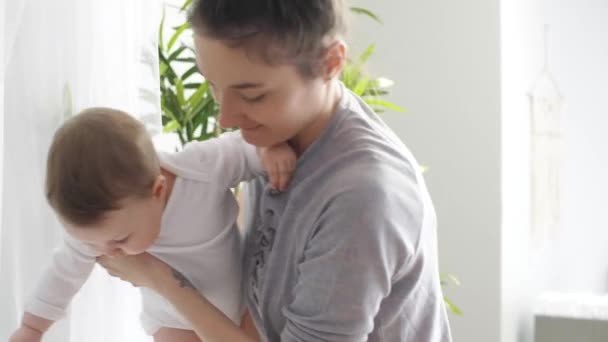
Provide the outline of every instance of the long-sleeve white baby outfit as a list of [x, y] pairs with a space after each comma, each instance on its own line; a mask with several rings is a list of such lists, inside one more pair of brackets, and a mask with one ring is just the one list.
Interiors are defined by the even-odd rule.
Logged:
[[[242, 244], [237, 225], [238, 205], [230, 188], [235, 186], [241, 181], [250, 179], [261, 174], [262, 167], [254, 146], [247, 144], [238, 132], [230, 132], [212, 140], [190, 143], [182, 151], [175, 153], [158, 152], [161, 166], [177, 176], [163, 215], [160, 233], [154, 244], [146, 251], [161, 259], [188, 278], [198, 291], [236, 323], [240, 321], [242, 310]], [[54, 255], [26, 308], [27, 312], [51, 320], [58, 320], [64, 315], [68, 304], [92, 271], [97, 253], [86, 245], [67, 236], [64, 243]], [[164, 299], [149, 289], [142, 288], [143, 310], [141, 318], [143, 326], [147, 333], [152, 335], [161, 327], [192, 329], [191, 325]]]

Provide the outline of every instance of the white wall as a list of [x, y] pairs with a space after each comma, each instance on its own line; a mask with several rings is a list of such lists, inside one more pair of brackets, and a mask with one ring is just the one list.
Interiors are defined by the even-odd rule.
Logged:
[[371, 72], [391, 77], [396, 83], [390, 99], [406, 108], [408, 113], [385, 113], [384, 118], [413, 151], [421, 163], [430, 167], [426, 177], [438, 213], [440, 265], [442, 271], [457, 274], [463, 284], [460, 288], [448, 289], [447, 294], [466, 312], [463, 317], [452, 316], [451, 321], [455, 341], [478, 342], [493, 342], [499, 340], [500, 286], [500, 135], [500, 103], [499, 0], [428, 1], [395, 0], [371, 1], [358, 0], [350, 3], [372, 9], [380, 15], [385, 24], [381, 26], [363, 18], [354, 18], [351, 33], [352, 49], [360, 51], [371, 42], [377, 42], [377, 51], [371, 62]]
[[[3, 164], [4, 152], [4, 87], [5, 47], [5, 2], [0, 0], [0, 246], [2, 246], [2, 232], [3, 228], [1, 223], [3, 212], [2, 206], [3, 180], [3, 172], [4, 168]], [[0, 312], [0, 340], [6, 340], [8, 337], [8, 331], [9, 329], [7, 317], [8, 313], [4, 313], [5, 309]], [[3, 271], [0, 268], [0, 279]], [[0, 265], [2, 265], [2, 261], [0, 260]], [[2, 254], [0, 251], [0, 259]]]
[[[4, 140], [3, 136], [4, 124], [4, 58], [5, 50], [4, 52], [5, 41], [4, 18], [5, 14], [4, 12], [5, 4], [3, 0], [0, 4], [0, 132], [3, 134], [0, 137], [0, 194], [2, 194], [3, 180], [3, 158], [4, 148], [3, 144]], [[0, 196], [0, 223], [2, 216], [2, 196]], [[2, 232], [2, 228], [0, 225], [0, 246], [1, 244]]]
[[[502, 2], [502, 30], [503, 158], [503, 292], [502, 296], [503, 308], [503, 342], [517, 341], [522, 342], [532, 341], [533, 327], [532, 315], [533, 303], [539, 294], [545, 291], [603, 293], [608, 292], [608, 229], [608, 219], [604, 213], [608, 186], [608, 155], [605, 151], [608, 143], [605, 133], [608, 129], [608, 3], [604, 0], [511, 0]], [[531, 238], [529, 214], [529, 126], [530, 114], [527, 95], [543, 64], [543, 33], [545, 24], [549, 25], [549, 65], [566, 101], [562, 112], [563, 142], [561, 196], [562, 226], [549, 238], [541, 241]]]
[[530, 263], [531, 259], [530, 222], [530, 141], [529, 137], [530, 117], [528, 94], [535, 78], [541, 70], [543, 58], [543, 24], [537, 22], [540, 10], [535, 7], [536, 3], [525, 0], [501, 2], [502, 78], [502, 142], [503, 169], [502, 188], [503, 207], [502, 250], [501, 267], [503, 272], [501, 297], [502, 309], [501, 321], [502, 329], [501, 342], [530, 341], [532, 328], [531, 306], [534, 300], [535, 285], [532, 278]]
[[544, 277], [539, 279], [544, 289], [555, 291], [608, 293], [608, 218], [605, 214], [608, 190], [608, 139], [605, 134], [608, 130], [608, 2], [604, 0], [544, 0], [543, 7], [547, 22], [551, 25], [552, 43], [552, 65], [566, 99], [566, 106], [563, 113], [564, 141], [562, 228], [541, 263], [545, 271]]

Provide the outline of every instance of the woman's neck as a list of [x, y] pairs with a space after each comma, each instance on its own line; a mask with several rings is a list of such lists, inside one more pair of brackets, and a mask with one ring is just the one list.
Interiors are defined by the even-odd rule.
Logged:
[[343, 95], [342, 92], [342, 88], [338, 81], [332, 81], [328, 86], [327, 96], [321, 107], [321, 109], [312, 122], [302, 130], [292, 139], [289, 142], [292, 147], [298, 156], [302, 155], [307, 148], [313, 144], [327, 126], [339, 103]]

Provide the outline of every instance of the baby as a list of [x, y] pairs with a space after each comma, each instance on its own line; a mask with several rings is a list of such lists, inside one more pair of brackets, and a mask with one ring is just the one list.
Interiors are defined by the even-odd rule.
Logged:
[[[244, 313], [241, 297], [241, 242], [237, 224], [238, 206], [231, 188], [268, 170], [271, 182], [279, 190], [284, 189], [295, 165], [295, 153], [285, 144], [258, 151], [244, 141], [239, 132], [226, 133], [215, 139], [190, 143], [180, 152], [170, 154], [156, 152], [150, 138], [142, 124], [125, 113], [107, 108], [93, 108], [85, 111], [66, 122], [56, 133], [49, 152], [47, 164], [46, 196], [67, 234], [63, 245], [55, 254], [26, 308], [21, 325], [13, 335], [11, 341], [39, 341], [50, 325], [64, 315], [66, 307], [92, 271], [98, 256], [151, 253], [174, 268], [178, 277], [188, 282], [238, 325]], [[191, 327], [163, 298], [146, 288], [142, 288], [143, 306], [141, 320], [145, 331], [159, 341], [198, 340]]]

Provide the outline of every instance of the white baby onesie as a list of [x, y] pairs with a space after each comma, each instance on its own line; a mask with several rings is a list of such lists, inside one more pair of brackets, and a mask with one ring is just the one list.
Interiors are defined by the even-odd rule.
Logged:
[[[242, 313], [242, 244], [237, 225], [238, 205], [230, 189], [241, 181], [248, 180], [262, 173], [262, 167], [254, 147], [246, 143], [238, 132], [230, 132], [212, 140], [190, 143], [182, 151], [175, 153], [159, 153], [161, 166], [177, 176], [169, 199], [163, 214], [160, 233], [154, 244], [147, 251], [170, 265], [185, 276], [207, 299], [238, 324]], [[66, 235], [64, 244], [54, 255], [26, 308], [27, 312], [51, 320], [58, 320], [63, 316], [70, 301], [86, 280], [95, 264], [95, 257], [100, 255], [84, 244]], [[160, 327], [192, 329], [191, 325], [164, 299], [149, 289], [142, 288], [143, 308], [141, 319], [146, 332], [152, 336]]]

